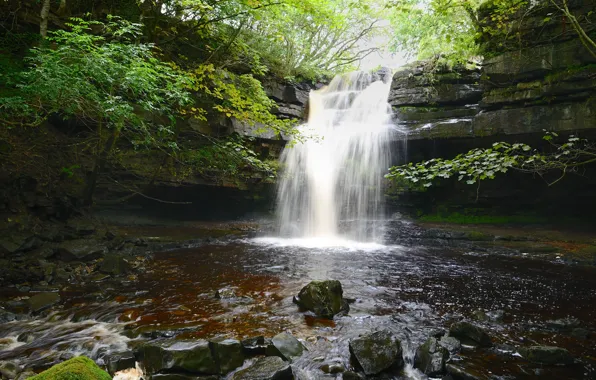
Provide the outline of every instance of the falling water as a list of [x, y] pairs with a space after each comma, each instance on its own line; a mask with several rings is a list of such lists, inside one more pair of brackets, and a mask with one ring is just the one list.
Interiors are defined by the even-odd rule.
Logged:
[[307, 137], [301, 141], [292, 141], [282, 154], [282, 163], [285, 168], [278, 191], [278, 212], [282, 236], [324, 238], [347, 238], [359, 241], [377, 241], [382, 220], [382, 182], [389, 160], [387, 145], [391, 111], [387, 101], [390, 85], [390, 75], [386, 75], [379, 80], [379, 75], [362, 72], [356, 72], [335, 77], [328, 86], [320, 90], [311, 92], [308, 123], [300, 127], [300, 134]]

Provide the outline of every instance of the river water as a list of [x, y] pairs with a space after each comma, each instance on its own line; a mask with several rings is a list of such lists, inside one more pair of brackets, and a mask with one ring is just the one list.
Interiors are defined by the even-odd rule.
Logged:
[[[391, 329], [401, 339], [406, 357], [411, 358], [416, 347], [433, 333], [462, 318], [472, 318], [474, 311], [504, 312], [503, 320], [479, 322], [493, 338], [498, 347], [488, 350], [464, 350], [459, 359], [466, 367], [483, 375], [502, 379], [545, 378], [585, 379], [594, 378], [596, 347], [594, 336], [585, 340], [552, 329], [550, 320], [573, 317], [578, 325], [592, 331], [596, 330], [596, 270], [592, 267], [576, 267], [553, 262], [539, 261], [435, 241], [431, 244], [382, 244], [259, 237], [224, 237], [184, 249], [154, 253], [138, 278], [74, 286], [61, 292], [65, 304], [45, 317], [5, 323], [0, 327], [3, 346], [0, 350], [0, 360], [18, 360], [26, 366], [40, 369], [71, 355], [85, 354], [99, 361], [106, 352], [123, 350], [150, 339], [163, 338], [190, 339], [223, 336], [241, 339], [258, 335], [271, 336], [286, 330], [304, 341], [309, 350], [295, 365], [308, 378], [321, 378], [321, 362], [338, 362], [350, 369], [348, 341], [360, 333], [381, 328]], [[344, 296], [355, 299], [348, 315], [332, 320], [320, 320], [299, 311], [292, 299], [309, 280], [339, 279], [344, 287]], [[568, 349], [579, 360], [571, 367], [544, 367], [528, 363], [519, 357], [516, 348], [536, 344], [557, 345]], [[232, 286], [237, 298], [222, 300], [214, 298], [216, 290]], [[419, 378], [415, 371], [407, 371], [404, 378]]]

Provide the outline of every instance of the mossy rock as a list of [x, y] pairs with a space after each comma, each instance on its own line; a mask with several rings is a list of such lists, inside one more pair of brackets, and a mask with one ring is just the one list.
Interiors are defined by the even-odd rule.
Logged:
[[111, 380], [111, 376], [106, 372], [102, 370], [90, 359], [84, 356], [80, 356], [68, 360], [62, 363], [58, 364], [43, 372], [29, 379], [33, 380]]

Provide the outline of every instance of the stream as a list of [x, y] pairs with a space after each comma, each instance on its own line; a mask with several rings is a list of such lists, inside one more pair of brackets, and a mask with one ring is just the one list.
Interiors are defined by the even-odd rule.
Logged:
[[[336, 363], [352, 369], [347, 342], [361, 333], [379, 329], [390, 329], [402, 342], [407, 369], [397, 378], [423, 378], [411, 365], [415, 350], [429, 336], [462, 319], [472, 320], [479, 309], [488, 316], [476, 323], [487, 331], [495, 343], [494, 348], [481, 350], [464, 346], [462, 353], [453, 359], [486, 378], [504, 379], [545, 378], [585, 379], [596, 378], [596, 346], [593, 332], [596, 328], [596, 268], [529, 259], [435, 241], [431, 244], [380, 244], [310, 239], [286, 239], [266, 237], [226, 236], [174, 250], [153, 252], [138, 275], [70, 286], [60, 291], [63, 305], [37, 317], [3, 323], [0, 327], [0, 360], [16, 361], [29, 368], [39, 370], [71, 356], [84, 354], [101, 363], [103, 355], [132, 348], [147, 340], [164, 338], [187, 339], [222, 337], [241, 339], [261, 335], [268, 338], [286, 330], [302, 341], [309, 350], [292, 365], [305, 378], [336, 378], [319, 370], [323, 363]], [[353, 299], [348, 315], [325, 321], [299, 311], [292, 299], [310, 280], [340, 279], [346, 297]], [[576, 364], [565, 367], [548, 367], [526, 362], [517, 352], [517, 347], [530, 345], [551, 345], [567, 348], [576, 359]], [[214, 294], [221, 288], [231, 288], [235, 297], [217, 300]], [[570, 333], [569, 329], [580, 327], [592, 332], [592, 337], [585, 339]], [[18, 297], [20, 293], [14, 288], [2, 289], [2, 296]]]

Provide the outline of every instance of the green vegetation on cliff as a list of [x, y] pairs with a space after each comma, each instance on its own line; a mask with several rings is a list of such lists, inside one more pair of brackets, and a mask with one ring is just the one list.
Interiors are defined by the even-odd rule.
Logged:
[[[225, 0], [89, 2], [62, 1], [58, 4], [46, 0], [25, 5], [11, 1], [0, 4], [0, 11], [9, 16], [0, 22], [0, 133], [3, 141], [0, 151], [9, 178], [31, 177], [51, 192], [66, 193], [91, 205], [98, 182], [109, 183], [140, 195], [144, 186], [123, 186], [109, 174], [120, 169], [128, 170], [148, 186], [160, 179], [174, 182], [192, 179], [214, 183], [268, 180], [275, 174], [275, 165], [270, 165], [268, 147], [264, 151], [257, 140], [239, 137], [237, 131], [246, 128], [274, 139], [295, 134], [296, 120], [279, 119], [275, 114], [277, 105], [265, 92], [263, 82], [313, 81], [335, 72], [351, 69], [375, 49], [361, 44], [378, 33], [377, 25], [385, 2], [344, 0]], [[145, 165], [135, 165], [135, 158], [142, 158]]]

